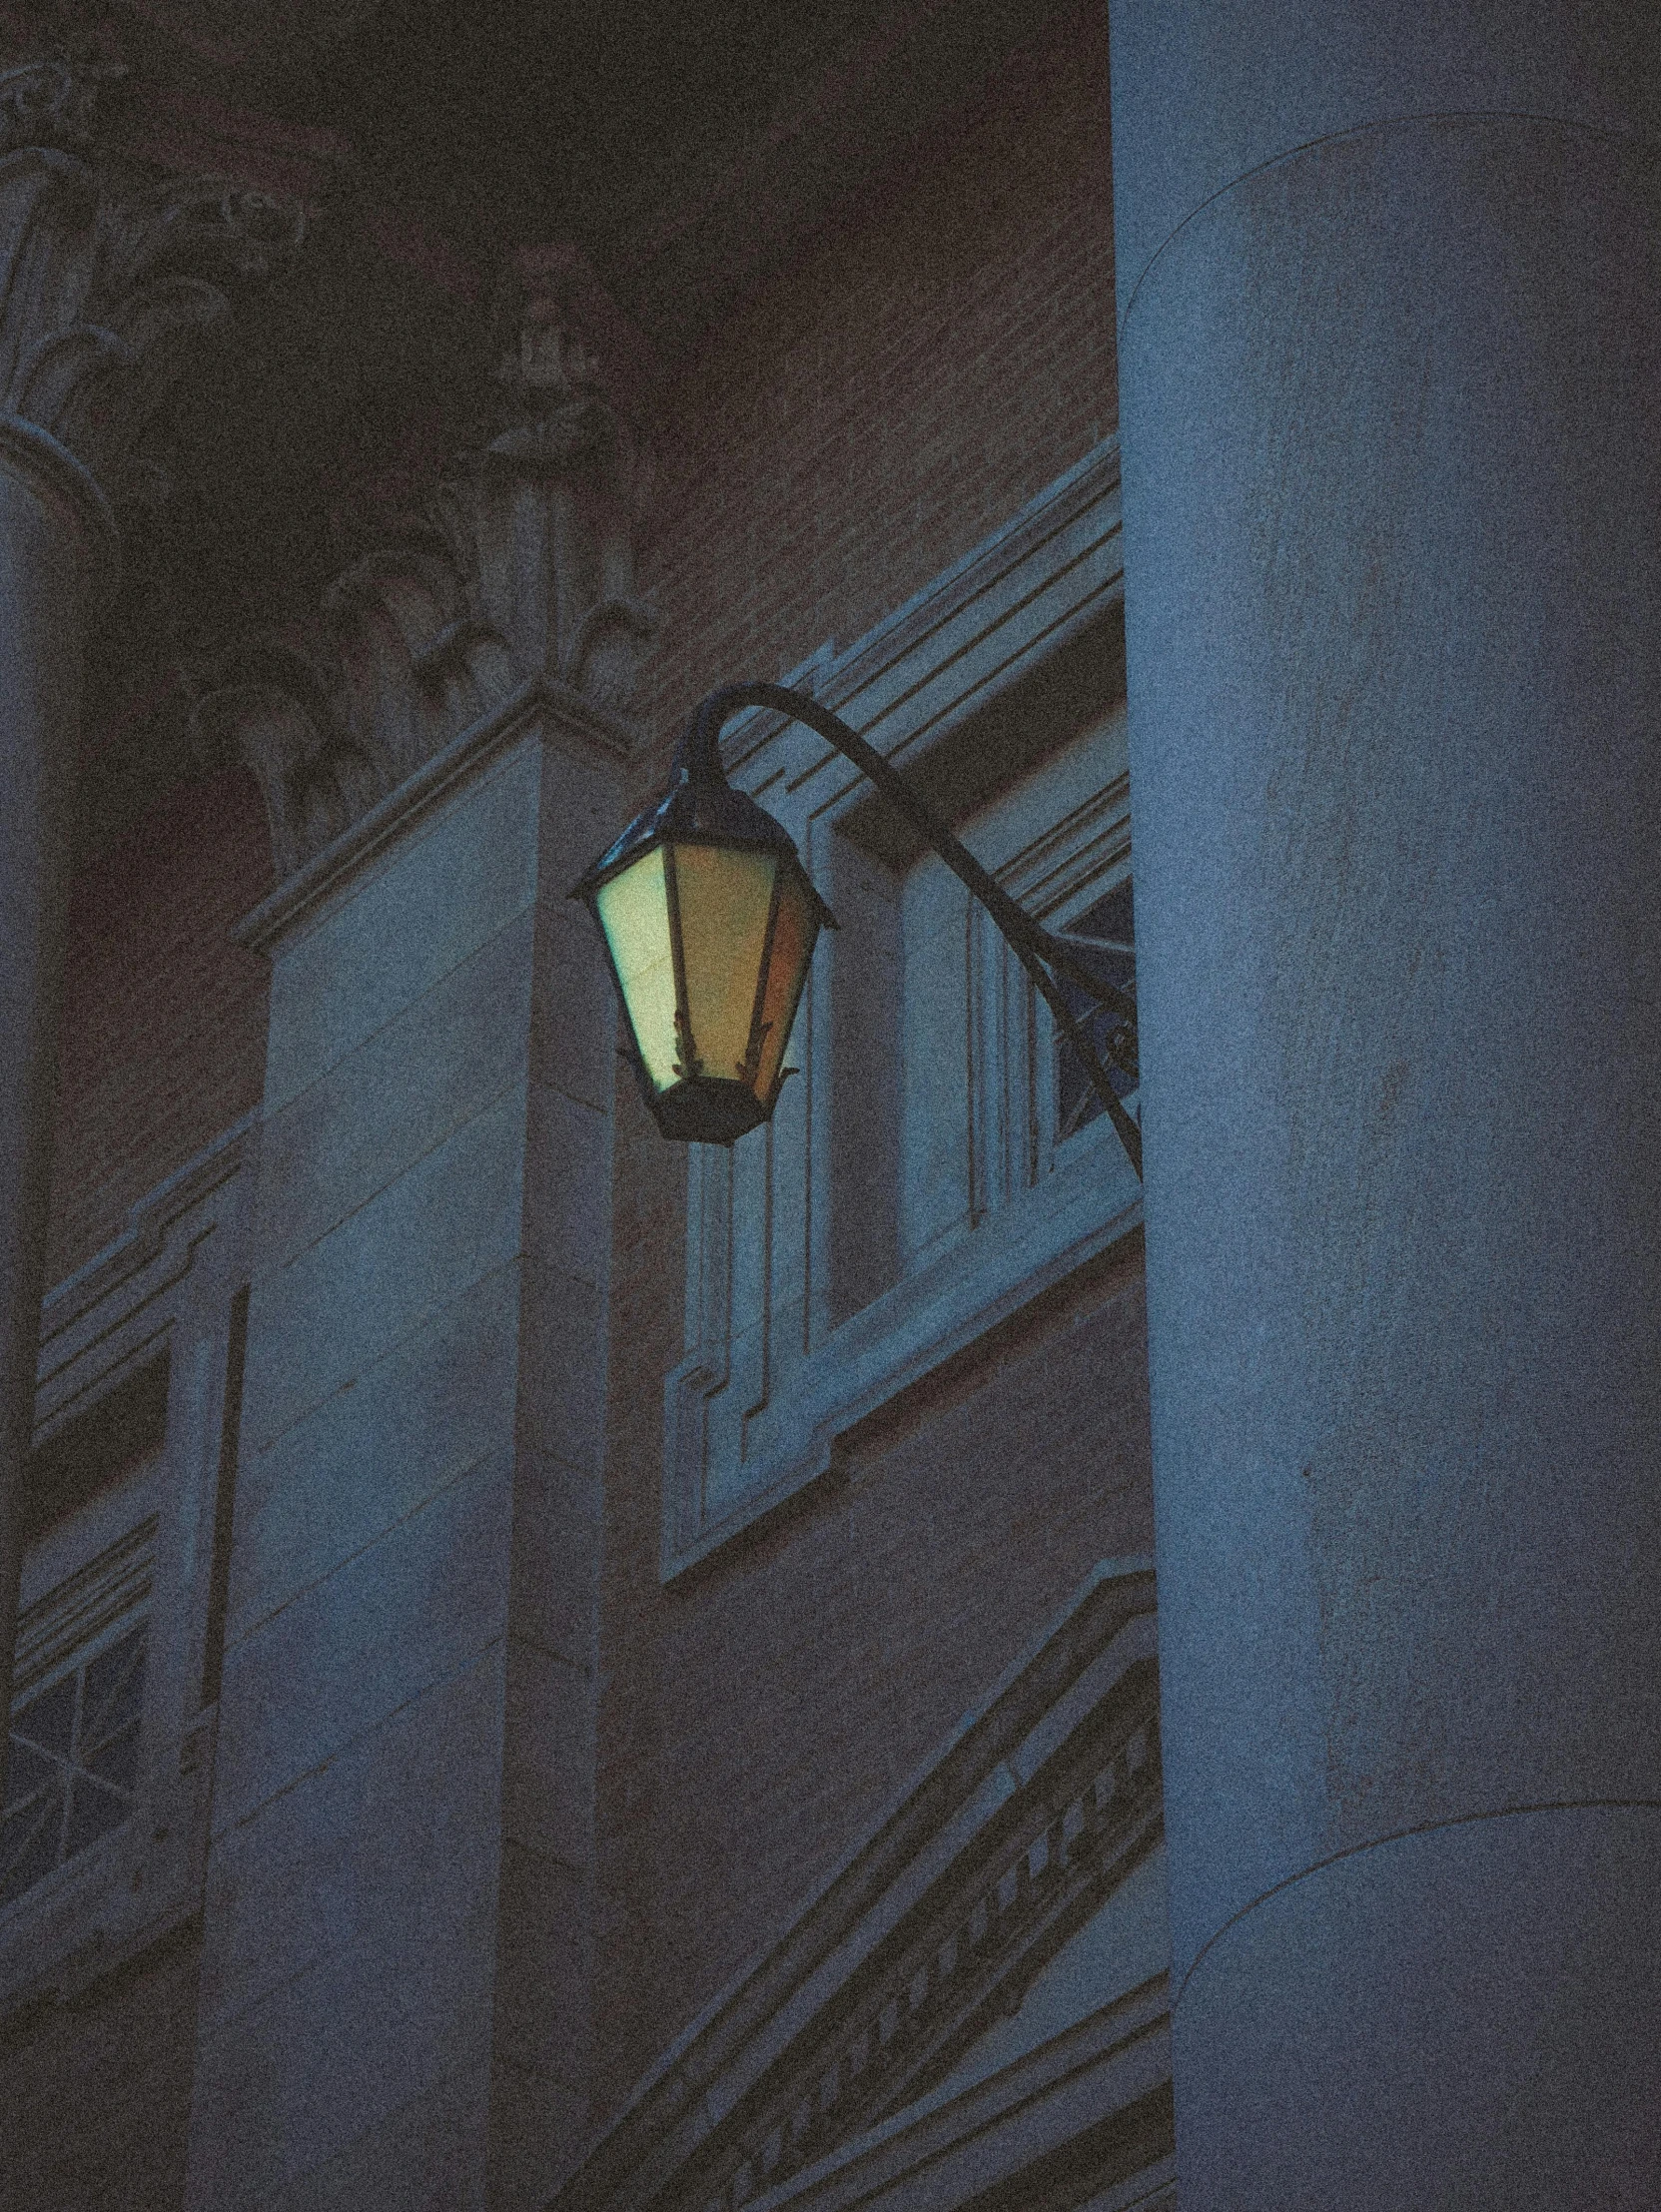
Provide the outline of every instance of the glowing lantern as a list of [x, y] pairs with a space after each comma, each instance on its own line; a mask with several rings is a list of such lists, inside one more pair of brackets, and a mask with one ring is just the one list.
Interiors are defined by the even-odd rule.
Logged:
[[771, 1117], [786, 1074], [784, 1056], [819, 929], [835, 920], [814, 889], [785, 830], [753, 800], [729, 786], [716, 761], [689, 765], [684, 747], [668, 793], [636, 818], [570, 894], [586, 901], [603, 936], [645, 1100], [665, 1137], [726, 1144]]

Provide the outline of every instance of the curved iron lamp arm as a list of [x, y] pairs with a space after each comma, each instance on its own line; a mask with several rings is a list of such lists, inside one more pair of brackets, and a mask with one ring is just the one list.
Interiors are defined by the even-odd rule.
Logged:
[[1050, 1009], [1059, 1031], [1074, 1049], [1140, 1179], [1142, 1175], [1141, 1129], [1123, 1106], [1098, 1055], [1055, 979], [1061, 976], [1114, 1013], [1135, 1033], [1136, 1004], [1128, 995], [1099, 980], [1007, 894], [885, 758], [828, 709], [808, 697], [777, 684], [754, 682], [718, 687], [696, 707], [677, 751], [676, 767], [692, 777], [725, 780], [718, 749], [721, 728], [735, 713], [750, 707], [769, 707], [805, 724], [852, 762], [909, 821], [988, 911]]

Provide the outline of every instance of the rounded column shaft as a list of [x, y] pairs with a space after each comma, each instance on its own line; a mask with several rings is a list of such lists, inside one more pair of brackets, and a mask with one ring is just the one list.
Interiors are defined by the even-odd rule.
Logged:
[[117, 488], [203, 335], [225, 319], [231, 300], [208, 276], [244, 284], [288, 257], [304, 229], [301, 210], [213, 178], [133, 191], [92, 159], [97, 91], [108, 72], [49, 58], [6, 72], [0, 118], [0, 1709], [8, 1710], [18, 1571], [18, 1493], [32, 1431], [65, 893], [64, 837], [78, 754], [82, 672], [93, 597], [110, 583], [118, 545], [105, 487]]
[[1661, 155], [1636, 133], [1661, 84], [1661, 39], [1626, 9], [1217, 5], [1115, 7], [1114, 73], [1132, 756], [1136, 808], [1151, 1325], [1181, 2151], [1185, 2208], [1652, 2204], [1661, 2185]]

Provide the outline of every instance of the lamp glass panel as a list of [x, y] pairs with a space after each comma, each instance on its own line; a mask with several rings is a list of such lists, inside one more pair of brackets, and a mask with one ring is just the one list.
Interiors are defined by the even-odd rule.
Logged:
[[675, 842], [673, 848], [688, 1018], [694, 1051], [706, 1077], [747, 1081], [746, 1063], [777, 865], [776, 855], [762, 850]]
[[819, 927], [805, 884], [794, 869], [783, 869], [761, 1018], [768, 1025], [763, 1035], [756, 1091], [763, 1102], [773, 1097]]
[[655, 847], [597, 889], [595, 905], [622, 991], [637, 1047], [653, 1087], [661, 1093], [676, 1082], [675, 989], [663, 847]]

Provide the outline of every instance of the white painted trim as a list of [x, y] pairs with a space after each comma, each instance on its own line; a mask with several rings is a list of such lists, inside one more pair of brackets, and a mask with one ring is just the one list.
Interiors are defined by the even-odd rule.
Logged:
[[[938, 1956], [975, 1894], [1001, 1893], [1011, 1865], [1027, 1859], [1031, 1810], [1053, 1824], [1081, 1784], [1096, 1806], [1115, 1802], [1094, 1788], [1104, 1758], [1127, 1779], [1139, 1767], [1153, 1777], [1154, 1702], [1146, 1671], [1158, 1653], [1153, 1561], [1145, 1555], [1100, 1562], [1054, 1620], [1048, 1623], [741, 1971], [660, 2054], [555, 2198], [548, 2212], [662, 2212], [670, 2205], [837, 2201], [838, 2174], [893, 2187], [897, 2212], [914, 2149], [934, 2155], [996, 2124], [1018, 2168], [1079, 2128], [1080, 2114], [1039, 2110], [1061, 2079], [1079, 2079], [1084, 2117], [1092, 2125], [1123, 2100], [1106, 2060], [1145, 2036], [1158, 2053], [1152, 2079], [1129, 2085], [1133, 2096], [1166, 2077], [1167, 1976], [1161, 1973], [966, 2086], [945, 2078], [885, 2119], [837, 2142], [766, 2197], [745, 2195], [739, 2177], [752, 2142], [822, 2080], [837, 2039], [856, 2035], [917, 1956]], [[1091, 1893], [1111, 1894], [1159, 1835], [1158, 1792], [1139, 1814], [1127, 1802], [1126, 1856], [1106, 1862], [1081, 1852], [1075, 1871], [1092, 1864]], [[948, 2019], [954, 2005], [984, 2003], [947, 1970], [937, 1988]], [[1013, 1949], [1007, 1970], [1026, 1986]]]
[[36, 1388], [35, 1443], [46, 1442], [155, 1350], [173, 1318], [167, 1294], [189, 1274], [203, 1230], [201, 1209], [225, 1187], [252, 1173], [257, 1153], [259, 1115], [253, 1111], [231, 1125], [133, 1205], [125, 1229], [44, 1296]]
[[81, 1660], [93, 1642], [113, 1626], [122, 1624], [147, 1603], [152, 1588], [157, 1521], [153, 1514], [143, 1518], [20, 1614], [15, 1654], [13, 1705], [14, 1713], [48, 1677]]
[[[780, 2187], [751, 2198], [747, 2212], [915, 2212], [921, 2195], [934, 2205], [966, 2201], [1000, 2180], [1011, 2185], [1029, 2167], [1170, 2081], [1171, 2061], [1168, 1979], [1164, 1973], [950, 2097], [924, 2097]], [[1144, 2203], [1168, 2176], [1171, 2161], [1163, 2159], [1108, 2196], [1107, 2205]]]

